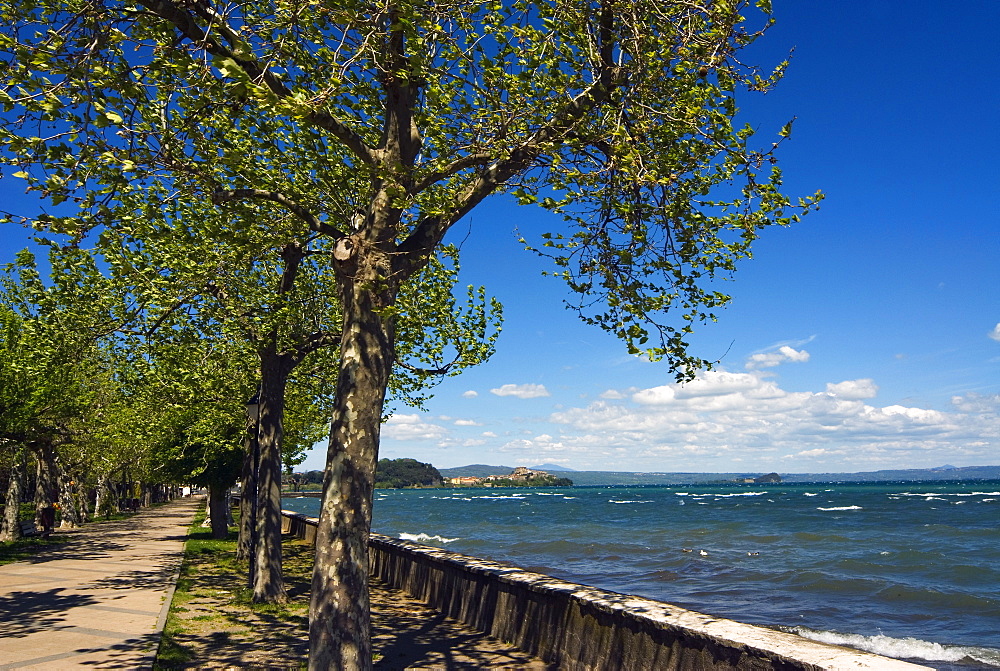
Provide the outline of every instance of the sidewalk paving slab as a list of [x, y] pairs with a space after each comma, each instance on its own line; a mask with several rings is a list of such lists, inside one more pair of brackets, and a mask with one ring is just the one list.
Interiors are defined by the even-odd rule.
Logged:
[[0, 671], [11, 669], [63, 669], [94, 668], [151, 669], [179, 569], [188, 528], [204, 499], [186, 498], [141, 511], [128, 519], [87, 525], [79, 529], [55, 532], [68, 536], [64, 544], [42, 548], [33, 559], [0, 566]]

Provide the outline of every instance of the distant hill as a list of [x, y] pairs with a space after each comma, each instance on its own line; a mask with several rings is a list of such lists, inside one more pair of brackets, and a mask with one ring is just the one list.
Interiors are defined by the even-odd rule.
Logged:
[[[675, 485], [731, 483], [736, 480], [748, 477], [748, 473], [677, 473], [655, 472], [618, 472], [596, 471], [574, 471], [572, 478], [576, 486], [611, 486], [634, 485]], [[751, 477], [758, 474], [750, 474]]]
[[533, 470], [536, 470], [550, 472], [556, 471], [569, 472], [574, 472], [574, 469], [554, 464], [540, 464], [542, 465], [533, 466], [529, 467]]
[[[947, 480], [1000, 479], [1000, 466], [954, 467], [949, 465], [931, 469], [916, 469], [886, 470], [852, 473], [779, 473], [784, 483], [833, 482], [918, 481]], [[764, 475], [764, 473], [735, 472], [729, 473], [699, 473], [579, 471], [573, 471], [572, 481], [578, 486], [673, 485], [732, 483], [737, 480]], [[439, 469], [441, 474], [446, 477], [503, 475], [512, 472], [512, 467], [476, 464], [457, 468]], [[539, 470], [553, 471], [569, 469], [549, 464], [532, 468]]]
[[954, 480], [1000, 479], [1000, 466], [986, 466], [964, 467], [944, 466], [930, 469], [913, 469], [883, 470], [867, 472], [849, 473], [825, 473], [781, 474], [785, 482], [859, 482], [892, 481], [896, 480], [905, 481]]
[[442, 476], [450, 478], [457, 477], [486, 477], [490, 475], [505, 475], [511, 473], [514, 469], [513, 467], [504, 465], [496, 466], [480, 464], [473, 464], [465, 466], [450, 468], [438, 469]]

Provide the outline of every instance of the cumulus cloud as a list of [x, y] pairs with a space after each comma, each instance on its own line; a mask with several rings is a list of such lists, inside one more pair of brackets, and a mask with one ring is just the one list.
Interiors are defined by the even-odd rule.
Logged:
[[459, 419], [454, 421], [454, 425], [459, 426], [482, 426], [482, 424], [474, 420], [468, 419]]
[[845, 381], [838, 383], [826, 383], [826, 389], [828, 394], [844, 399], [864, 399], [873, 398], [877, 395], [878, 387], [871, 378], [867, 378], [862, 379]]
[[1000, 341], [1000, 321], [996, 325], [988, 335], [992, 339], [996, 341]]
[[774, 367], [784, 363], [791, 362], [801, 363], [809, 361], [810, 355], [806, 350], [797, 350], [788, 345], [784, 345], [773, 351], [761, 352], [757, 353], [750, 356], [746, 364], [746, 369], [751, 370]]
[[529, 439], [519, 439], [511, 440], [499, 447], [500, 452], [514, 452], [521, 453], [530, 452], [542, 454], [574, 452], [578, 453], [589, 451], [589, 445], [578, 443], [579, 438], [575, 437], [568, 440], [557, 438], [547, 434], [542, 434]]
[[466, 390], [462, 395], [462, 397], [467, 398], [474, 398], [478, 397], [478, 393], [474, 390]]
[[969, 395], [953, 398], [952, 410], [946, 411], [895, 404], [882, 407], [871, 403], [879, 388], [871, 378], [829, 383], [823, 391], [787, 391], [762, 372], [736, 373], [709, 370], [686, 385], [664, 385], [636, 391], [629, 399], [602, 398], [584, 407], [567, 408], [551, 414], [549, 420], [562, 426], [560, 440], [562, 446], [585, 447], [594, 454], [617, 449], [625, 449], [635, 469], [704, 470], [725, 470], [736, 463], [759, 464], [762, 469], [775, 460], [804, 470], [835, 458], [838, 470], [927, 465], [960, 451], [965, 456], [984, 458], [1000, 447], [997, 428], [1000, 415], [1000, 397]]
[[1000, 394], [992, 395], [983, 395], [972, 393], [964, 396], [954, 396], [951, 400], [953, 406], [958, 412], [1000, 415]]
[[447, 436], [448, 430], [444, 427], [426, 422], [417, 414], [397, 414], [390, 417], [381, 430], [381, 435], [386, 438], [406, 441], [439, 440]]
[[511, 396], [523, 399], [530, 399], [550, 396], [550, 394], [544, 385], [538, 384], [505, 384], [498, 388], [491, 389], [490, 392], [495, 395], [503, 397], [507, 396]]

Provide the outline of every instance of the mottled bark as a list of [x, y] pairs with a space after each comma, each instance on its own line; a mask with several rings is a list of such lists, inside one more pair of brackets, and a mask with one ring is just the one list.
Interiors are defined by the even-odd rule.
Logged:
[[75, 498], [77, 507], [77, 512], [79, 517], [78, 522], [84, 524], [91, 520], [91, 515], [89, 493], [89, 488], [79, 485], [76, 489], [76, 494]]
[[6, 494], [4, 515], [0, 523], [0, 541], [12, 541], [17, 540], [23, 536], [19, 522], [19, 510], [23, 489], [23, 479], [26, 463], [26, 455], [22, 449], [15, 457], [10, 473], [8, 489]]
[[80, 517], [77, 508], [77, 500], [75, 494], [76, 481], [69, 474], [61, 472], [58, 479], [59, 497], [61, 516], [60, 528], [75, 528], [80, 525]]
[[371, 669], [368, 539], [371, 521], [372, 497], [384, 398], [394, 356], [394, 336], [392, 325], [379, 317], [395, 297], [389, 288], [379, 293], [371, 290], [384, 275], [372, 264], [366, 269], [360, 268], [353, 272], [353, 279], [342, 292], [344, 319], [340, 367], [324, 483], [310, 605], [310, 669]]
[[34, 502], [35, 506], [35, 523], [38, 528], [44, 530], [51, 527], [54, 516], [54, 505], [58, 499], [58, 490], [57, 486], [58, 474], [58, 466], [56, 462], [54, 449], [49, 443], [36, 443], [31, 446], [36, 462], [36, 482]]
[[241, 484], [240, 507], [240, 525], [236, 553], [237, 560], [244, 561], [250, 557], [251, 549], [253, 514], [253, 495], [256, 484], [253, 467], [254, 457], [252, 432], [256, 430], [256, 422], [252, 422], [248, 430], [247, 439], [240, 479]]
[[272, 350], [266, 349], [259, 352], [262, 372], [260, 397], [259, 440], [259, 459], [257, 470], [257, 546], [254, 555], [253, 598], [255, 602], [277, 603], [285, 601], [286, 595], [282, 573], [281, 534], [281, 446], [283, 431], [284, 396], [291, 362]]
[[98, 478], [96, 489], [94, 512], [95, 516], [100, 516], [109, 517], [115, 512], [114, 507], [114, 497], [109, 482], [108, 476], [101, 474]]

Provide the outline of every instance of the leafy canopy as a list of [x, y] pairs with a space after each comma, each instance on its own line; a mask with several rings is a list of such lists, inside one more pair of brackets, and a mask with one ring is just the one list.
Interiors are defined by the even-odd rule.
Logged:
[[738, 126], [736, 96], [741, 90], [766, 91], [780, 79], [786, 63], [764, 72], [740, 62], [738, 52], [760, 37], [772, 22], [768, 0], [636, 1], [416, 0], [387, 5], [358, 0], [246, 3], [212, 6], [205, 2], [49, 0], [3, 0], [0, 52], [7, 62], [0, 100], [12, 122], [0, 134], [4, 158], [31, 189], [72, 210], [53, 210], [39, 224], [73, 235], [142, 214], [142, 209], [123, 205], [123, 193], [139, 189], [148, 210], [186, 199], [239, 208], [252, 201], [282, 214], [221, 229], [238, 246], [258, 227], [273, 235], [320, 233], [345, 250], [373, 244], [389, 255], [384, 280], [403, 283], [425, 264], [453, 224], [491, 195], [506, 192], [558, 214], [551, 231], [523, 231], [527, 246], [549, 257], [575, 297], [567, 302], [586, 320], [622, 338], [631, 352], [666, 358], [682, 377], [708, 363], [688, 353], [687, 334], [729, 300], [715, 282], [732, 274], [764, 227], [789, 223], [815, 205], [816, 197], [792, 203], [783, 193], [773, 151], [790, 132], [790, 124], [762, 143], [751, 128]]

